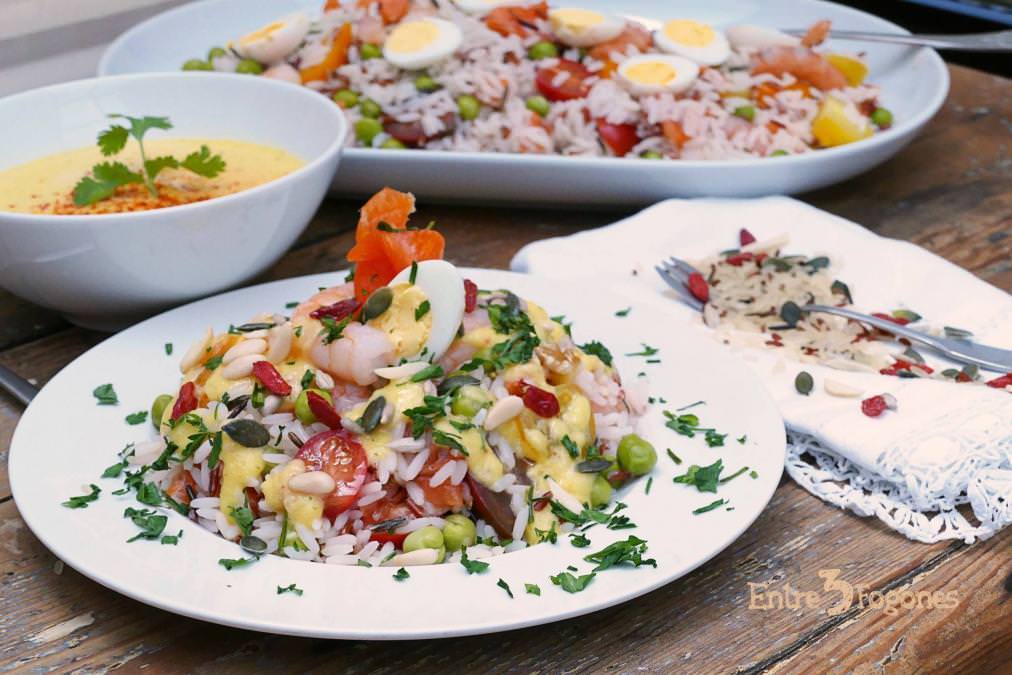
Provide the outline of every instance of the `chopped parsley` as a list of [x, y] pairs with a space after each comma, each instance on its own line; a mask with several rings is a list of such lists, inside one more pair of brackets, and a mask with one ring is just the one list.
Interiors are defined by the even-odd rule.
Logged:
[[303, 589], [297, 587], [295, 583], [293, 583], [286, 586], [277, 586], [277, 595], [281, 595], [286, 593], [290, 593], [301, 597], [304, 593]]
[[607, 366], [612, 366], [613, 362], [613, 357], [609, 349], [600, 342], [598, 341], [591, 341], [579, 347], [585, 352], [585, 353], [596, 356]]
[[628, 563], [636, 567], [646, 565], [657, 566], [655, 560], [642, 558], [647, 549], [647, 542], [635, 536], [629, 536], [626, 540], [614, 542], [600, 551], [585, 556], [583, 560], [597, 564], [593, 572], [602, 571], [614, 566]]
[[460, 564], [464, 567], [468, 574], [480, 574], [486, 572], [489, 567], [489, 563], [477, 560], [470, 560], [467, 555], [466, 550], [462, 550], [461, 555]]
[[136, 499], [140, 502], [152, 506], [161, 506], [163, 502], [161, 490], [152, 482], [140, 484], [137, 488]]
[[498, 579], [498, 580], [496, 585], [501, 588], [504, 589], [508, 596], [512, 599], [515, 597], [509, 586], [502, 578]]
[[669, 457], [676, 465], [680, 465], [682, 463], [682, 459], [678, 456], [669, 448], [665, 450]]
[[444, 376], [444, 369], [438, 364], [431, 364], [418, 372], [411, 376], [410, 381], [416, 383]]
[[[414, 285], [416, 281], [418, 269], [418, 265], [417, 261], [412, 260], [409, 276], [409, 283]], [[380, 224], [385, 224], [384, 222]]]
[[249, 558], [244, 558], [230, 559], [222, 558], [218, 560], [218, 563], [228, 571], [239, 568], [245, 567], [259, 560], [260, 556], [255, 555]]
[[175, 535], [163, 535], [160, 540], [161, 545], [178, 545], [179, 541], [183, 536], [183, 531], [179, 529], [179, 532]]
[[103, 472], [100, 478], [114, 478], [118, 477], [127, 465], [127, 463], [121, 461], [106, 468]]
[[244, 536], [250, 536], [254, 519], [253, 513], [247, 506], [241, 507], [232, 507], [231, 512], [233, 520]]
[[745, 466], [740, 469], [734, 473], [719, 480], [720, 485], [728, 482], [749, 470], [749, 467]]
[[426, 299], [421, 303], [419, 305], [415, 310], [414, 316], [416, 321], [420, 321], [424, 316], [428, 314], [431, 308], [430, 301]]
[[466, 456], [470, 455], [460, 441], [460, 437], [454, 435], [440, 430], [432, 430], [432, 439], [434, 444], [439, 446], [451, 448]]
[[222, 431], [218, 431], [213, 434], [212, 439], [211, 451], [208, 457], [207, 463], [208, 469], [214, 469], [218, 463], [223, 444]]
[[529, 583], [524, 583], [526, 593], [533, 595], [539, 596], [541, 595], [541, 591], [539, 586], [535, 584]]
[[426, 395], [423, 399], [423, 405], [408, 409], [403, 411], [403, 415], [408, 418], [412, 426], [412, 437], [417, 439], [433, 428], [434, 422], [445, 415], [445, 410], [449, 397]]
[[586, 536], [586, 535], [581, 532], [579, 533], [570, 533], [570, 542], [574, 547], [579, 548], [584, 548], [590, 545], [590, 540]]
[[391, 577], [397, 581], [404, 581], [411, 577], [409, 573], [404, 567], [400, 567]]
[[352, 317], [350, 315], [337, 322], [333, 317], [324, 316], [319, 319], [323, 327], [321, 333], [323, 336], [322, 343], [329, 344], [341, 338], [344, 330], [350, 322]]
[[315, 376], [312, 370], [307, 369], [303, 375], [300, 380], [300, 387], [304, 390], [309, 388], [313, 382]]
[[640, 343], [643, 349], [639, 352], [627, 353], [626, 356], [637, 356], [650, 357], [654, 356], [659, 353], [659, 349], [648, 345], [644, 343]]
[[568, 593], [576, 593], [584, 590], [597, 574], [594, 572], [579, 576], [574, 576], [571, 572], [563, 571], [556, 575], [550, 577], [552, 583], [559, 586]]
[[173, 343], [169, 342], [171, 343], [165, 343], [164, 345], [164, 349], [165, 353], [167, 356], [171, 356], [173, 352]]
[[716, 509], [728, 502], [722, 498], [702, 507], [696, 509], [691, 512], [694, 514], [701, 514]]
[[736, 439], [738, 443], [743, 445], [746, 443], [747, 439], [747, 435], [743, 435], [741, 436]]
[[558, 534], [556, 528], [556, 524], [553, 522], [550, 529], [544, 530], [535, 528], [534, 531], [539, 543], [545, 543], [545, 542], [553, 544], [557, 543]]
[[615, 314], [616, 317], [624, 317], [628, 316], [631, 310], [631, 306], [621, 310], [616, 311]]
[[649, 476], [645, 486], [645, 494], [649, 495], [653, 482], [653, 476]]
[[676, 415], [668, 411], [663, 411], [664, 415], [667, 419], [665, 426], [679, 434], [693, 439], [697, 433], [703, 433], [706, 442], [709, 447], [718, 447], [723, 446], [727, 434], [720, 434], [714, 428], [704, 427], [700, 426], [699, 418], [694, 414], [688, 413]]
[[213, 371], [218, 368], [221, 364], [223, 360], [223, 355], [218, 355], [208, 359], [204, 364], [204, 366], [208, 371]]
[[691, 485], [696, 487], [698, 491], [716, 493], [719, 481], [719, 476], [723, 468], [722, 460], [718, 459], [713, 464], [703, 467], [696, 465], [690, 465], [686, 473], [676, 477], [672, 480], [676, 483]]
[[148, 411], [139, 411], [134, 413], [128, 414], [125, 418], [126, 423], [130, 425], [137, 425], [141, 424], [147, 420], [148, 415]]
[[168, 520], [167, 516], [160, 514], [150, 509], [136, 509], [129, 507], [124, 510], [123, 518], [130, 518], [134, 525], [140, 528], [140, 532], [127, 540], [127, 543], [131, 543], [140, 539], [151, 540], [159, 539], [162, 535]]
[[93, 484], [89, 484], [91, 491], [88, 495], [73, 496], [61, 504], [66, 507], [75, 509], [80, 508], [87, 508], [90, 503], [96, 501], [101, 491], [99, 487]]
[[98, 405], [118, 405], [118, 397], [111, 383], [106, 383], [95, 388], [92, 392], [97, 401]]

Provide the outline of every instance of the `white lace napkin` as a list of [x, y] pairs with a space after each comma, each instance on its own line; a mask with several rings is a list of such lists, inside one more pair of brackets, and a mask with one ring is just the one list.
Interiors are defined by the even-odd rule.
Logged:
[[[767, 385], [789, 427], [788, 473], [803, 487], [828, 502], [864, 516], [873, 515], [911, 539], [929, 543], [945, 539], [984, 540], [1012, 521], [1012, 393], [985, 386], [844, 371], [785, 359], [774, 349], [730, 348], [743, 358]], [[699, 314], [680, 303], [653, 270], [653, 265], [670, 254], [694, 261], [737, 246], [739, 228], [746, 227], [760, 240], [786, 234], [791, 239], [784, 252], [830, 257], [833, 275], [849, 284], [856, 307], [869, 312], [908, 308], [926, 317], [924, 325], [949, 325], [969, 330], [983, 343], [1012, 348], [1012, 297], [937, 256], [909, 243], [880, 237], [855, 224], [789, 198], [773, 197], [756, 200], [667, 200], [613, 225], [565, 237], [534, 242], [518, 252], [510, 265], [515, 270], [566, 278], [590, 277], [642, 297], [647, 288], [672, 300], [661, 307], [689, 327], [712, 335]], [[860, 412], [860, 398], [834, 398], [822, 389], [826, 377], [864, 391], [861, 398], [888, 391], [898, 399], [898, 410], [871, 419]], [[816, 385], [809, 397], [797, 394], [793, 379], [802, 368], [813, 375]], [[946, 368], [953, 365], [924, 352], [931, 366]], [[973, 517], [966, 517], [955, 507], [968, 503]], [[999, 375], [982, 371], [985, 380]]]

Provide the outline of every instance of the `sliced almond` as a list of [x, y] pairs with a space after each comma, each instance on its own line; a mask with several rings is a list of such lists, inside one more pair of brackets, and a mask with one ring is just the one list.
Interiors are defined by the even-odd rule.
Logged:
[[824, 379], [824, 388], [827, 393], [833, 396], [848, 398], [853, 398], [861, 396], [863, 390], [855, 388], [849, 385], [830, 379]]
[[524, 407], [523, 401], [519, 396], [511, 395], [497, 401], [488, 411], [483, 424], [485, 429], [491, 431], [520, 414]]
[[378, 376], [388, 380], [398, 380], [410, 377], [430, 366], [430, 363], [423, 361], [416, 361], [407, 363], [397, 366], [378, 368], [373, 371]]
[[443, 553], [441, 550], [428, 548], [424, 548], [396, 555], [381, 564], [383, 566], [395, 566], [400, 567], [436, 564]]
[[222, 365], [227, 365], [242, 356], [263, 354], [267, 347], [267, 342], [262, 339], [251, 339], [247, 338], [238, 342], [224, 353], [222, 357]]
[[574, 513], [581, 513], [584, 507], [578, 499], [568, 492], [552, 478], [548, 476], [547, 483], [552, 494], [552, 498]]

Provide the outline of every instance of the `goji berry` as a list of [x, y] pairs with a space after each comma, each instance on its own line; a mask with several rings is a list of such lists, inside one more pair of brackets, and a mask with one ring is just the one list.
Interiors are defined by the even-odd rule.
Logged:
[[285, 381], [273, 364], [266, 360], [262, 360], [254, 363], [252, 367], [252, 373], [257, 380], [271, 393], [281, 396], [286, 396], [292, 393], [292, 388], [290, 384]]
[[861, 409], [864, 414], [870, 417], [878, 417], [889, 407], [885, 399], [882, 395], [875, 395], [862, 401], [861, 405]]
[[1000, 389], [1008, 386], [1012, 386], [1012, 373], [1009, 373], [987, 382], [987, 386]]
[[333, 429], [342, 429], [341, 417], [328, 401], [317, 393], [310, 390], [306, 390], [307, 402], [313, 414], [318, 421]]
[[694, 272], [689, 275], [687, 285], [690, 292], [694, 297], [702, 302], [708, 302], [709, 298], [709, 287], [703, 276], [699, 272]]
[[360, 302], [354, 298], [350, 298], [316, 309], [310, 314], [311, 318], [317, 319], [328, 317], [339, 320], [355, 313], [360, 308]]
[[196, 385], [192, 382], [185, 382], [180, 388], [176, 402], [174, 403], [170, 419], [175, 420], [197, 408], [198, 404], [196, 393]]
[[740, 246], [744, 247], [756, 241], [756, 237], [748, 230], [744, 228], [741, 228], [739, 234]]
[[465, 299], [465, 312], [470, 313], [474, 311], [477, 305], [478, 288], [476, 284], [469, 279], [464, 279]]

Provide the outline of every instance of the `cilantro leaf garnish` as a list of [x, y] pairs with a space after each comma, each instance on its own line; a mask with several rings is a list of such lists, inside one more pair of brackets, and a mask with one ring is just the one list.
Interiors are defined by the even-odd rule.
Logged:
[[601, 550], [583, 557], [587, 562], [597, 563], [594, 572], [602, 571], [614, 566], [627, 563], [637, 567], [645, 565], [657, 566], [655, 559], [643, 559], [647, 549], [647, 542], [635, 536], [630, 536], [625, 540], [615, 542]]
[[559, 586], [568, 593], [576, 593], [584, 590], [597, 574], [593, 572], [578, 577], [567, 571], [563, 571], [556, 575], [550, 577], [552, 583]]
[[92, 392], [98, 403], [98, 405], [114, 405], [118, 404], [118, 397], [111, 383], [107, 383], [96, 387]]
[[183, 531], [179, 529], [179, 532], [175, 535], [163, 535], [160, 540], [161, 545], [178, 545], [179, 540], [183, 537]]
[[525, 591], [529, 594], [539, 596], [541, 595], [541, 591], [539, 586], [535, 584], [529, 583], [524, 583]]
[[87, 508], [90, 503], [96, 501], [101, 491], [99, 487], [91, 483], [89, 486], [91, 490], [90, 494], [70, 497], [67, 501], [61, 502], [64, 507], [76, 509], [79, 508]]
[[168, 521], [168, 516], [157, 513], [150, 509], [135, 509], [129, 506], [123, 513], [125, 518], [130, 518], [132, 521], [141, 531], [127, 540], [127, 543], [131, 543], [140, 539], [155, 540], [160, 538]]
[[610, 351], [601, 343], [597, 341], [592, 341], [580, 346], [580, 347], [585, 353], [596, 356], [606, 365], [610, 367], [613, 363], [613, 357]]
[[480, 574], [486, 572], [489, 567], [489, 563], [477, 560], [470, 560], [467, 555], [466, 550], [462, 550], [461, 555], [460, 564], [464, 567], [468, 574]]
[[397, 581], [402, 581], [407, 580], [411, 576], [404, 567], [400, 567], [392, 576]]
[[98, 134], [97, 145], [104, 156], [116, 155], [122, 151], [131, 137], [139, 144], [142, 172], [134, 171], [121, 162], [103, 162], [92, 167], [90, 174], [82, 178], [75, 187], [73, 193], [74, 203], [78, 206], [87, 206], [111, 197], [120, 186], [143, 183], [150, 195], [157, 198], [158, 192], [154, 181], [157, 175], [166, 168], [185, 169], [195, 174], [210, 178], [219, 174], [227, 167], [220, 155], [212, 155], [207, 146], [201, 146], [200, 150], [187, 155], [182, 161], [170, 156], [161, 156], [150, 159], [146, 156], [143, 138], [150, 129], [168, 130], [173, 127], [168, 118], [148, 116], [137, 118], [114, 113], [110, 118], [125, 120], [129, 125], [114, 124]]
[[277, 586], [277, 594], [280, 595], [286, 593], [291, 593], [297, 596], [302, 596], [304, 592], [303, 590], [297, 587], [295, 583], [293, 583], [286, 586]]
[[505, 591], [512, 600], [514, 595], [509, 586], [502, 578], [499, 578], [496, 585], [501, 588], [505, 590]]
[[716, 493], [719, 481], [719, 476], [723, 468], [722, 460], [718, 459], [717, 461], [710, 465], [703, 467], [696, 465], [690, 465], [686, 473], [675, 477], [672, 481], [679, 483], [690, 485], [694, 485], [699, 492], [709, 492]]

